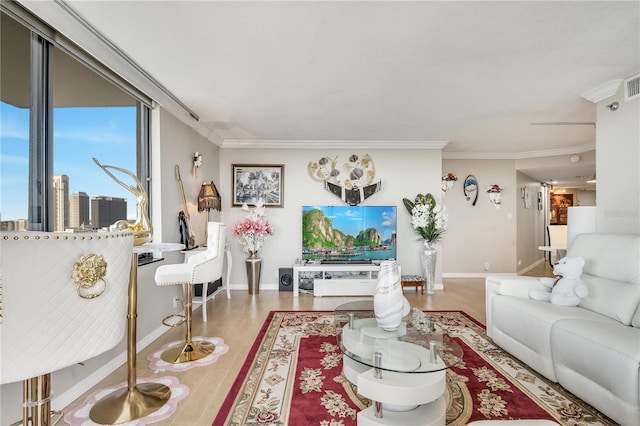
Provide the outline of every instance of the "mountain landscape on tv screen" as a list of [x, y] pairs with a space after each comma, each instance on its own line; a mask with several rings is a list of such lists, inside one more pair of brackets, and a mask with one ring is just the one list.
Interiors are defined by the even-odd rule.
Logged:
[[303, 257], [308, 260], [383, 260], [396, 258], [396, 235], [395, 206], [380, 207], [376, 206], [329, 206], [327, 207], [303, 207], [302, 219]]

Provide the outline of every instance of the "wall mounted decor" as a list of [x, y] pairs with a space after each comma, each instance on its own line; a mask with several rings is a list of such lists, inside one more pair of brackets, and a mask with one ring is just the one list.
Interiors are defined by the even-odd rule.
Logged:
[[[350, 205], [357, 205], [381, 189], [381, 185], [380, 181], [374, 183], [375, 173], [375, 166], [371, 157], [367, 154], [361, 157], [354, 154], [349, 157], [347, 162], [342, 165], [342, 170], [337, 169], [337, 156], [333, 159], [326, 157], [322, 157], [316, 162], [312, 161], [308, 163], [308, 172], [312, 180], [323, 183], [326, 190], [338, 196], [341, 200]], [[344, 176], [344, 180], [340, 179]]]
[[521, 189], [521, 196], [525, 208], [528, 209], [531, 207], [531, 197], [529, 189], [529, 187], [525, 185]]
[[454, 184], [458, 179], [457, 175], [452, 172], [450, 172], [443, 175], [442, 176], [441, 181], [441, 185], [442, 197], [444, 197], [447, 191], [451, 190], [453, 188]]
[[490, 202], [494, 205], [496, 209], [500, 209], [502, 202], [502, 192], [504, 188], [500, 187], [497, 183], [492, 185], [488, 186], [485, 190], [488, 194]]
[[537, 196], [537, 203], [538, 209], [540, 212], [543, 208], [543, 193], [542, 191], [538, 191]]
[[284, 203], [284, 165], [254, 165], [232, 164], [232, 180], [233, 206], [241, 206], [244, 204], [254, 204], [261, 203], [265, 206], [272, 207], [283, 207]]
[[463, 190], [466, 200], [469, 201], [473, 200], [472, 202], [472, 206], [475, 206], [478, 197], [477, 184], [477, 180], [474, 175], [469, 174], [466, 178], [463, 185]]
[[198, 169], [201, 167], [202, 163], [202, 156], [197, 150], [194, 154], [193, 159], [193, 165], [192, 172], [193, 170], [193, 175], [196, 179], [198, 176]]

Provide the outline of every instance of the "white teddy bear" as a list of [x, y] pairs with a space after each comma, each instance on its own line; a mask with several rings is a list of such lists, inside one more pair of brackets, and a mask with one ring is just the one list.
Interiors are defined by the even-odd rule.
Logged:
[[557, 278], [539, 278], [540, 282], [549, 289], [548, 291], [542, 290], [531, 290], [528, 295], [531, 299], [551, 302], [552, 304], [566, 306], [577, 306], [582, 298], [588, 296], [588, 288], [581, 279], [582, 269], [585, 263], [584, 259], [580, 257], [572, 258], [564, 257], [555, 264], [553, 271]]

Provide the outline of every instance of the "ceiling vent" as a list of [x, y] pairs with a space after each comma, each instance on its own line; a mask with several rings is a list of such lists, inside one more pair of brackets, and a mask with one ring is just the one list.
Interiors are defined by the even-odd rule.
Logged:
[[640, 98], [640, 73], [629, 78], [624, 80], [625, 101], [629, 101], [636, 98]]

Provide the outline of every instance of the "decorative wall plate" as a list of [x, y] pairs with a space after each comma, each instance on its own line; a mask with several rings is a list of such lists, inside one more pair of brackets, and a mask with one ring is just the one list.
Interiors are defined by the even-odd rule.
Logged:
[[475, 206], [478, 198], [478, 187], [477, 180], [474, 175], [469, 174], [464, 181], [463, 190], [467, 201], [471, 201], [473, 198], [472, 205]]
[[323, 182], [326, 190], [338, 196], [341, 200], [350, 205], [357, 205], [381, 189], [381, 181], [374, 182], [375, 174], [375, 165], [368, 153], [360, 157], [354, 154], [349, 156], [348, 161], [344, 163], [341, 171], [337, 166], [337, 155], [335, 158], [323, 157], [316, 162], [308, 162], [308, 174], [315, 182]]

